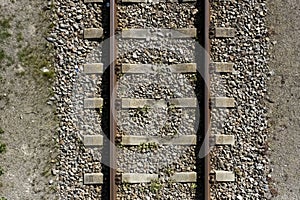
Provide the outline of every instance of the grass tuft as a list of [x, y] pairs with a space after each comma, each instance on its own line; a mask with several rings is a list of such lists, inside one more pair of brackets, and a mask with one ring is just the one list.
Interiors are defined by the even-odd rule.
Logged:
[[24, 38], [21, 32], [19, 32], [19, 34], [18, 32], [16, 38], [18, 43], [19, 42], [20, 42], [24, 40]]
[[[49, 54], [46, 49], [41, 48], [43, 47], [37, 48], [39, 47], [33, 47], [27, 46], [20, 50], [17, 55], [18, 56], [18, 60], [23, 64], [23, 66], [31, 67], [36, 73], [41, 75], [45, 78], [50, 79], [54, 78], [55, 73], [54, 72], [54, 71], [50, 69], [51, 63], [47, 56], [45, 55], [49, 55]], [[42, 70], [44, 68], [49, 69], [49, 70], [46, 71]]]
[[163, 187], [163, 186], [159, 180], [157, 179], [153, 179], [151, 182], [150, 187], [150, 191], [154, 193], [158, 193]]

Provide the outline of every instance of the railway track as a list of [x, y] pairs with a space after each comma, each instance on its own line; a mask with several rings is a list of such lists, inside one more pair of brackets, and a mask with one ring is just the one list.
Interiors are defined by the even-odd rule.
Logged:
[[[202, 58], [197, 61], [195, 51], [189, 51], [190, 45], [194, 48], [199, 48], [194, 43], [196, 36], [203, 47], [208, 48], [208, 28], [203, 27], [197, 30], [200, 25], [208, 27], [206, 9], [197, 10], [196, 1], [187, 1], [182, 10], [191, 8], [195, 10], [193, 18], [197, 15], [202, 16], [203, 21], [198, 22], [191, 27], [187, 23], [175, 29], [169, 25], [163, 28], [147, 27], [141, 24], [135, 28], [127, 29], [126, 25], [119, 26], [121, 16], [117, 21], [118, 9], [125, 9], [130, 5], [145, 3], [140, 1], [126, 2], [120, 2], [110, 1], [110, 36], [109, 45], [110, 65], [109, 69], [111, 98], [110, 103], [110, 143], [109, 148], [110, 168], [109, 177], [104, 173], [88, 173], [83, 176], [85, 185], [94, 184], [108, 185], [104, 180], [109, 181], [110, 189], [110, 199], [175, 199], [179, 198], [190, 199], [209, 199], [208, 175], [209, 171], [209, 158], [199, 159], [197, 155], [208, 127], [208, 88], [199, 85], [209, 81], [205, 80], [208, 73], [208, 62], [202, 51]], [[179, 55], [176, 59], [176, 54], [166, 60], [160, 58], [152, 59], [158, 52], [150, 53], [148, 60], [141, 62], [137, 55], [132, 55], [137, 62], [126, 61], [128, 55], [123, 53], [122, 45], [126, 46], [128, 41], [137, 47], [146, 41], [151, 45], [165, 45], [174, 48], [178, 42], [183, 46], [183, 50], [190, 55]], [[161, 79], [166, 79], [165, 88], [170, 85], [170, 81], [180, 85], [176, 79], [183, 81], [184, 89], [178, 90], [178, 88], [153, 92], [160, 87]], [[85, 39], [103, 38], [103, 29], [87, 28], [84, 32]], [[148, 81], [148, 95], [136, 95], [139, 93], [132, 84], [138, 84], [139, 80], [135, 77], [142, 77], [143, 81]], [[101, 135], [83, 138], [86, 146], [105, 145]], [[85, 108], [94, 108], [103, 106], [103, 99], [90, 98], [85, 100]], [[137, 127], [130, 130], [122, 124], [125, 117], [127, 121], [131, 118], [144, 121]], [[104, 67], [96, 63], [86, 64], [87, 73], [92, 73]], [[181, 3], [163, 3], [164, 10], [159, 13], [163, 15], [167, 14], [167, 7], [181, 6]], [[127, 88], [128, 96], [117, 88], [127, 84], [127, 79], [131, 79], [131, 87]], [[176, 120], [180, 122], [182, 126], [189, 126], [190, 130], [180, 127], [171, 121]], [[152, 123], [152, 130], [147, 132], [141, 130]], [[183, 116], [189, 118], [190, 123], [186, 123]], [[85, 3], [99, 3], [99, 1], [89, 1]], [[208, 150], [208, 143], [205, 141], [205, 149]], [[161, 38], [166, 41], [154, 42]], [[199, 73], [199, 65], [207, 66], [201, 68]], [[208, 2], [205, 3], [200, 6], [208, 6]], [[130, 169], [136, 163], [142, 163]], [[137, 154], [137, 157], [132, 157], [131, 154]], [[142, 47], [146, 52], [148, 47]], [[166, 53], [175, 54], [171, 51]], [[185, 41], [189, 45], [184, 45]]]
[[[111, 108], [114, 112], [111, 116], [111, 136], [118, 147], [113, 153], [112, 161], [117, 169], [111, 169], [111, 199], [209, 199], [209, 185], [208, 180], [209, 166], [209, 158], [198, 159], [197, 154], [205, 136], [204, 132], [207, 128], [208, 116], [200, 116], [206, 119], [199, 122], [201, 131], [196, 129], [182, 130], [171, 121], [186, 120], [183, 116], [197, 117], [197, 110], [201, 107], [200, 112], [208, 114], [208, 88], [199, 86], [201, 82], [196, 74], [202, 73], [203, 80], [207, 77], [208, 67], [204, 70], [198, 70], [200, 65], [208, 66], [207, 57], [197, 61], [195, 53], [187, 51], [190, 55], [175, 55], [168, 59], [160, 56], [163, 50], [167, 53], [174, 54], [174, 52], [166, 50], [163, 45], [177, 48], [177, 43], [187, 43], [195, 48], [193, 41], [199, 36], [203, 46], [208, 47], [207, 39], [208, 29], [201, 27], [201, 36], [197, 30], [200, 25], [188, 25], [188, 22], [178, 28], [171, 28], [172, 19], [168, 25], [158, 28], [145, 16], [145, 23], [127, 23], [123, 19], [129, 18], [130, 9], [139, 9], [138, 4], [143, 4], [145, 9], [157, 11], [152, 18], [155, 22], [155, 14], [168, 15], [168, 8], [182, 6], [182, 3], [163, 3], [147, 5], [147, 2], [139, 1], [125, 1], [116, 3], [111, 1], [111, 14], [114, 18], [111, 22], [111, 36], [118, 35], [110, 45], [114, 45], [112, 53], [114, 62], [111, 66], [111, 84], [112, 96], [116, 96]], [[195, 18], [197, 14], [203, 18], [202, 26], [209, 26], [204, 16], [209, 13], [200, 13], [206, 9], [198, 9], [195, 1], [187, 1], [183, 7], [196, 10], [191, 17]], [[165, 89], [160, 90], [160, 87], [168, 88], [168, 84], [178, 84], [177, 80], [188, 80], [183, 83], [189, 86], [192, 78], [199, 80], [194, 80], [194, 86], [184, 88], [188, 91], [175, 91]], [[189, 124], [182, 122], [182, 126], [197, 125], [197, 119]], [[196, 87], [202, 88], [202, 94], [190, 95], [197, 91]], [[192, 57], [185, 60], [180, 58], [180, 56]], [[198, 102], [201, 97], [204, 101], [200, 105]], [[127, 126], [127, 121], [136, 120]], [[147, 56], [139, 54], [141, 49]], [[208, 150], [208, 143], [204, 143], [206, 150]], [[136, 16], [127, 21], [136, 20]], [[209, 6], [207, 2], [201, 6]], [[159, 44], [161, 48], [154, 48]], [[128, 46], [132, 46], [128, 51]], [[167, 84], [163, 82], [167, 79]]]
[[[84, 136], [84, 145], [89, 146], [104, 146], [102, 153], [106, 152], [109, 167], [109, 172], [102, 167], [103, 173], [85, 173], [84, 178], [84, 184], [89, 185], [104, 184], [109, 190], [109, 199], [210, 199], [210, 183], [231, 181], [235, 179], [232, 172], [215, 170], [211, 172], [209, 151], [210, 145], [210, 107], [221, 108], [234, 106], [234, 99], [225, 97], [210, 98], [210, 73], [230, 73], [232, 69], [232, 63], [226, 63], [210, 62], [209, 57], [210, 44], [209, 39], [209, 0], [203, 2], [189, 1], [152, 4], [146, 1], [136, 0], [129, 0], [117, 2], [112, 0], [109, 2], [110, 24], [106, 31], [100, 28], [88, 28], [84, 30], [84, 39], [92, 39], [103, 38], [105, 32], [109, 32], [108, 52], [109, 56], [109, 68], [104, 68], [102, 63], [90, 63], [85, 65], [85, 73], [91, 74], [100, 72], [109, 75], [109, 97], [105, 99], [101, 98], [85, 98], [84, 103], [84, 108], [101, 108], [107, 102], [109, 110], [109, 127], [108, 142], [103, 139], [103, 135]], [[180, 19], [181, 24], [176, 26], [176, 18], [171, 14], [173, 21], [168, 19], [169, 9], [182, 6], [183, 13], [190, 9], [195, 10], [185, 19], [193, 18], [192, 23]], [[141, 8], [135, 5], [143, 5], [141, 10], [153, 10], [150, 22], [148, 18], [135, 22], [139, 16], [127, 16], [130, 12], [130, 8], [136, 11]], [[221, 145], [232, 145], [233, 137], [226, 135], [214, 135], [214, 144]], [[215, 27], [215, 36], [221, 38], [232, 37], [234, 30], [229, 28]], [[161, 16], [166, 15], [165, 19], [169, 24], [159, 28], [153, 22], [156, 14]], [[85, 3], [104, 3], [98, 0], [86, 0]], [[172, 55], [165, 58], [165, 54]], [[141, 18], [146, 17], [141, 14]]]
[[60, 161], [53, 173], [57, 175], [59, 193], [63, 198], [96, 199], [264, 199], [268, 192], [268, 167], [269, 159], [266, 153], [267, 147], [267, 110], [264, 102], [268, 72], [268, 56], [267, 52], [269, 41], [265, 17], [267, 13], [266, 1], [216, 1], [142, 2], [90, 0], [71, 1], [55, 0], [54, 30], [46, 39], [54, 44], [57, 57], [55, 64], [57, 75], [54, 90], [58, 116], [61, 122], [59, 126]]

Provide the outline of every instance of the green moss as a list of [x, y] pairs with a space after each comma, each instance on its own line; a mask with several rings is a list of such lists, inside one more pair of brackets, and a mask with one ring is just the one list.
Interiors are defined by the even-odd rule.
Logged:
[[5, 53], [3, 49], [0, 49], [0, 62], [2, 62], [5, 58], [6, 57]]
[[164, 168], [164, 174], [165, 172], [168, 176], [172, 176], [174, 174], [174, 170], [171, 168], [166, 168], [165, 170]]
[[7, 61], [7, 66], [10, 66], [14, 64], [15, 63], [13, 58], [9, 56], [5, 55], [7, 56], [5, 57]]
[[[6, 150], [6, 145], [0, 141], [0, 153], [4, 153]], [[0, 129], [0, 134], [3, 134], [4, 132], [4, 131], [1, 127]], [[0, 174], [1, 176], [1, 172], [2, 170], [0, 165], [0, 167]]]
[[150, 109], [150, 106], [149, 105], [145, 105], [142, 107], [138, 107], [137, 110], [138, 112], [143, 113], [148, 113]]
[[3, 43], [7, 38], [11, 36], [11, 35], [8, 31], [9, 28], [11, 28], [10, 21], [10, 19], [0, 19], [0, 42]]
[[127, 191], [130, 190], [130, 184], [128, 182], [124, 181], [122, 183], [122, 187], [123, 191]]
[[54, 78], [55, 76], [55, 72], [52, 70], [50, 70], [46, 72], [42, 72], [42, 75], [47, 78], [50, 79]]
[[180, 109], [177, 108], [175, 104], [171, 104], [169, 105], [168, 106], [168, 114], [172, 114], [178, 112], [179, 112]]
[[48, 30], [52, 30], [55, 26], [55, 25], [52, 21], [48, 26]]
[[4, 172], [1, 166], [0, 167], [0, 176], [4, 174]]
[[6, 152], [6, 144], [0, 142], [0, 153], [2, 153]]
[[143, 143], [138, 146], [138, 149], [142, 152], [150, 151], [155, 150], [159, 149], [158, 148], [158, 144], [154, 142], [149, 142], [151, 143]]
[[0, 27], [4, 29], [8, 29], [11, 28], [10, 21], [10, 19], [1, 19], [0, 22]]
[[4, 64], [1, 66], [12, 66], [10, 65], [14, 64], [14, 60], [9, 56], [8, 57], [3, 49], [0, 49], [0, 64]]
[[19, 32], [19, 34], [18, 32], [16, 38], [18, 43], [19, 42], [20, 42], [24, 40], [24, 38], [21, 32]]
[[50, 9], [52, 11], [54, 11], [55, 7], [54, 0], [51, 0]]
[[144, 105], [143, 107], [139, 107], [135, 109], [134, 110], [133, 108], [134, 112], [130, 113], [132, 117], [137, 117], [141, 116], [143, 117], [147, 117], [147, 113], [148, 114], [150, 110], [150, 106], [148, 105]]
[[25, 75], [25, 71], [21, 71], [23, 72], [17, 72], [16, 75], [19, 76], [24, 76]]
[[49, 177], [51, 174], [51, 170], [50, 165], [47, 165], [44, 170], [41, 174], [41, 175], [45, 177]]
[[16, 24], [16, 29], [20, 30], [25, 28], [24, 27], [24, 26], [22, 21], [17, 21]]
[[12, 35], [6, 31], [0, 31], [0, 42], [2, 43], [8, 38]]

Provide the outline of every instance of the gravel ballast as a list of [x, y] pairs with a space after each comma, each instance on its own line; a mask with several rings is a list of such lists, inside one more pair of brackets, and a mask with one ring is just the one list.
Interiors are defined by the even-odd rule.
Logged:
[[[219, 110], [212, 107], [212, 134], [225, 134], [234, 135], [236, 140], [234, 147], [224, 146], [215, 147], [211, 153], [211, 166], [213, 170], [220, 170], [233, 171], [235, 174], [235, 182], [225, 183], [216, 183], [212, 185], [211, 190], [212, 199], [268, 199], [270, 195], [268, 187], [269, 159], [266, 153], [268, 149], [267, 142], [267, 109], [264, 102], [266, 93], [266, 84], [270, 75], [268, 65], [268, 55], [269, 41], [265, 17], [267, 13], [266, 1], [222, 1], [218, 2], [211, 2], [211, 27], [230, 27], [236, 29], [236, 34], [234, 38], [216, 38], [211, 33], [211, 59], [215, 62], [234, 62], [234, 72], [230, 74], [212, 74], [211, 92], [213, 96], [219, 96], [234, 97], [235, 101], [235, 108]], [[221, 119], [221, 123], [217, 123]]]
[[[267, 83], [271, 75], [268, 65], [270, 39], [266, 24], [267, 7], [266, 0], [242, 1], [211, 1], [211, 30], [210, 34], [211, 50], [211, 61], [216, 62], [234, 62], [234, 73], [211, 74], [211, 97], [218, 96], [234, 97], [236, 107], [229, 109], [217, 109], [213, 107], [211, 111], [212, 134], [235, 135], [235, 146], [215, 146], [211, 152], [211, 170], [223, 170], [235, 172], [235, 182], [225, 183], [213, 183], [211, 187], [211, 199], [269, 199], [272, 195], [269, 188], [270, 174], [268, 151], [268, 124], [266, 99]], [[54, 44], [56, 53], [56, 84], [53, 89], [55, 93], [53, 100], [57, 106], [57, 114], [60, 121], [57, 141], [60, 145], [59, 161], [57, 165], [57, 189], [61, 197], [83, 199], [99, 199], [103, 197], [102, 186], [87, 186], [82, 184], [83, 174], [102, 172], [102, 149], [87, 149], [83, 147], [81, 139], [84, 134], [103, 134], [102, 110], [87, 110], [82, 108], [84, 97], [103, 97], [103, 80], [101, 75], [82, 75], [83, 64], [90, 62], [102, 62], [103, 53], [99, 41], [82, 40], [84, 28], [103, 28], [103, 4], [85, 4], [81, 1], [64, 1], [56, 0], [54, 4], [55, 11], [53, 32], [47, 37], [48, 41]], [[160, 178], [157, 183], [128, 185], [124, 184], [118, 185], [118, 199], [154, 199], [160, 197], [166, 199], [195, 199], [195, 185], [164, 182], [165, 168], [158, 164], [165, 160], [170, 171], [197, 171], [194, 147], [159, 146], [155, 149], [150, 151], [136, 147], [118, 147], [118, 168], [122, 172], [159, 173]], [[119, 134], [134, 135], [171, 136], [192, 134], [197, 112], [193, 109], [175, 109], [166, 107], [161, 109], [152, 108], [146, 112], [133, 109], [117, 111], [118, 128]], [[180, 28], [195, 27], [197, 12], [194, 4], [160, 3], [162, 4], [122, 4], [118, 6], [119, 30], [123, 28]], [[194, 97], [195, 86], [193, 82], [196, 78], [189, 74], [173, 74], [162, 72], [155, 74], [122, 74], [117, 71], [119, 86], [116, 92], [118, 98], [146, 98], [165, 99], [177, 97]], [[139, 63], [165, 65], [180, 63], [195, 62], [195, 45], [192, 40], [173, 39], [171, 43], [167, 40], [153, 39], [148, 40], [118, 39], [119, 56], [116, 64], [126, 63], [135, 64]], [[237, 30], [234, 38], [214, 38], [214, 27], [231, 27]], [[186, 80], [190, 84], [180, 84]], [[154, 153], [160, 159], [153, 158]]]
[[[139, 64], [151, 64], [155, 65], [156, 73], [136, 74], [121, 74], [119, 68], [117, 72], [118, 77], [116, 94], [118, 98], [125, 98], [167, 100], [173, 98], [197, 98], [196, 89], [196, 76], [190, 73], [186, 74], [173, 74], [167, 71], [168, 65], [180, 63], [191, 63], [195, 62], [195, 57], [194, 53], [197, 44], [193, 38], [187, 39], [173, 39], [158, 35], [154, 32], [153, 36], [145, 39], [125, 39], [119, 36], [118, 41], [118, 57], [117, 62], [120, 66], [122, 63]], [[159, 174], [159, 179], [150, 181], [152, 183], [134, 184], [120, 183], [118, 186], [118, 199], [195, 199], [195, 194], [196, 183], [176, 183], [170, 179], [170, 175], [175, 172], [188, 172], [200, 170], [196, 165], [196, 147], [189, 145], [185, 146], [165, 145], [151, 144], [155, 146], [148, 145], [130, 146], [119, 146], [117, 153], [117, 164], [119, 173], [140, 173]], [[156, 107], [150, 104], [146, 107], [135, 109], [123, 109], [117, 104], [117, 117], [118, 133], [124, 135], [157, 136], [162, 138], [171, 137], [176, 137], [180, 135], [196, 134], [195, 129], [196, 108], [177, 108], [167, 104], [162, 107]], [[120, 34], [122, 29], [139, 28], [194, 28], [197, 11], [194, 3], [161, 3], [143, 4], [124, 4], [118, 5], [118, 29]]]
[[56, 63], [55, 67], [56, 75], [56, 81], [53, 89], [55, 93], [53, 100], [57, 106], [57, 115], [60, 123], [57, 131], [60, 137], [56, 139], [60, 146], [59, 162], [55, 171], [57, 178], [57, 191], [61, 199], [101, 199], [106, 195], [102, 190], [103, 185], [83, 185], [83, 175], [86, 173], [98, 173], [102, 172], [102, 166], [101, 162], [102, 156], [102, 148], [85, 148], [82, 141], [84, 135], [93, 135], [98, 134], [103, 135], [102, 124], [102, 110], [88, 109], [83, 109], [83, 102], [85, 98], [99, 97], [103, 96], [102, 90], [103, 86], [102, 74], [83, 74], [83, 65], [89, 63], [103, 63], [101, 41], [83, 40], [83, 32], [85, 28], [103, 28], [103, 4], [89, 3], [86, 4], [82, 1], [64, 1], [56, 0], [48, 5], [53, 8], [53, 30], [46, 39], [53, 43], [56, 53]]
[[194, 27], [196, 15], [198, 12], [195, 3], [158, 3], [150, 4], [141, 3], [137, 4], [122, 4], [118, 6], [117, 14], [118, 20], [118, 25], [120, 29], [127, 28], [150, 28], [148, 27], [157, 28], [168, 28], [172, 29], [181, 28]]

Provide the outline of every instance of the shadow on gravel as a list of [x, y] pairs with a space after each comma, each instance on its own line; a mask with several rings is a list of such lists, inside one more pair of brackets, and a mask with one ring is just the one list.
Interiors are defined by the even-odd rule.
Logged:
[[197, 115], [199, 119], [197, 121], [199, 122], [198, 126], [197, 135], [197, 140], [198, 142], [195, 150], [196, 164], [196, 168], [198, 176], [197, 179], [196, 200], [204, 200], [205, 196], [205, 158], [199, 158], [199, 153], [205, 137], [206, 132], [205, 121], [205, 90], [207, 86], [204, 79], [202, 75], [205, 74], [205, 53], [204, 49], [205, 45], [205, 41], [206, 39], [204, 34], [205, 32], [205, 14], [204, 10], [205, 6], [205, 2], [201, 0], [198, 0], [196, 4], [198, 11], [195, 17], [194, 25], [197, 29], [197, 41], [200, 45], [200, 48], [197, 44], [195, 51], [197, 55], [195, 55], [195, 60], [197, 64], [197, 82], [195, 92], [199, 105], [198, 115]]
[[[102, 51], [102, 62], [105, 68], [104, 72], [102, 76], [102, 82], [101, 87], [103, 102], [102, 114], [101, 119], [102, 117], [102, 122], [101, 126], [105, 137], [106, 138], [103, 142], [102, 159], [101, 163], [102, 167], [103, 178], [103, 182], [101, 194], [101, 200], [110, 200], [110, 167], [106, 165], [110, 158], [110, 148], [108, 139], [110, 138], [110, 81], [110, 74], [109, 69], [110, 59], [110, 51], [109, 42], [103, 42]], [[110, 35], [110, 23], [109, 25], [110, 20], [109, 15], [110, 17], [110, 8], [106, 6], [109, 1], [103, 1], [102, 14], [102, 21], [104, 37], [104, 40], [109, 41], [108, 39]]]

